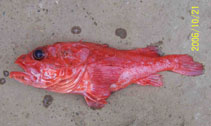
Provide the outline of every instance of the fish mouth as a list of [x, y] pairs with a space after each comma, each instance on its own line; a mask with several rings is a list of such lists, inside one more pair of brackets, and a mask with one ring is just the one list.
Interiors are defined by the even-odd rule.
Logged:
[[35, 81], [35, 77], [31, 74], [29, 72], [26, 65], [21, 62], [17, 59], [15, 62], [15, 64], [19, 65], [24, 71], [23, 72], [19, 71], [14, 71], [10, 72], [10, 76], [9, 77], [14, 79], [18, 81], [27, 85], [31, 85], [33, 82], [34, 79]]

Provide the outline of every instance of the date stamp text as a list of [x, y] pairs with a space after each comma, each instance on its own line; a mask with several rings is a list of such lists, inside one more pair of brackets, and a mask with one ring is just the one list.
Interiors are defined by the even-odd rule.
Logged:
[[192, 45], [191, 50], [194, 51], [199, 51], [199, 29], [198, 31], [199, 27], [199, 7], [197, 6], [192, 6], [191, 14], [192, 18], [191, 24], [192, 28], [191, 26], [192, 30], [191, 39]]

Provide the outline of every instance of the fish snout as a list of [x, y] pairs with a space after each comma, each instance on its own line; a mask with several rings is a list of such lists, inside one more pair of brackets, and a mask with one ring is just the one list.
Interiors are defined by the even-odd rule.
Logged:
[[26, 58], [28, 56], [24, 55], [19, 56], [16, 60], [15, 63], [23, 62]]

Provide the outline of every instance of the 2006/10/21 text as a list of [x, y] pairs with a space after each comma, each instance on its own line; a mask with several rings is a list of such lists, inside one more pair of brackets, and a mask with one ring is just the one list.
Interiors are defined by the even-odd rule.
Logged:
[[192, 46], [191, 50], [194, 51], [199, 51], [199, 31], [195, 29], [199, 28], [199, 7], [197, 6], [192, 6], [191, 15], [193, 17], [192, 22], [192, 29], [193, 33], [191, 34], [192, 40], [191, 38], [192, 42]]

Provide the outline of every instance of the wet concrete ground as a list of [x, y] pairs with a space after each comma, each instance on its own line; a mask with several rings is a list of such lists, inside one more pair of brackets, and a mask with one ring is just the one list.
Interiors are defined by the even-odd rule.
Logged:
[[[211, 36], [211, 4], [210, 0], [195, 1], [191, 0], [176, 1], [168, 0], [165, 1], [161, 0], [115, 0], [117, 1], [109, 0], [104, 1], [94, 0], [0, 0], [0, 78], [4, 78], [6, 82], [1, 79], [0, 90], [0, 126], [45, 126], [49, 125], [54, 126], [211, 126], [211, 71], [210, 59]], [[136, 47], [142, 47], [162, 41], [160, 45], [164, 54], [188, 54], [194, 57], [195, 60], [205, 64], [205, 75], [194, 77], [189, 77], [169, 72], [163, 72], [164, 86], [159, 88], [156, 87], [132, 85], [120, 91], [114, 93], [108, 100], [109, 103], [103, 109], [97, 110], [90, 109], [86, 104], [82, 96], [75, 95], [54, 93], [39, 89], [23, 85], [14, 80], [8, 78], [4, 71], [21, 70], [18, 66], [14, 64], [15, 59], [20, 55], [29, 51], [38, 46], [49, 44], [59, 41], [78, 41], [80, 40], [108, 44], [113, 47], [121, 49], [132, 49]], [[199, 6], [199, 22], [200, 28], [198, 28], [200, 36], [198, 52], [191, 51], [191, 19], [192, 21], [191, 10], [191, 6]], [[53, 97], [45, 101], [45, 95]], [[44, 107], [43, 103], [47, 103], [48, 107]]]

